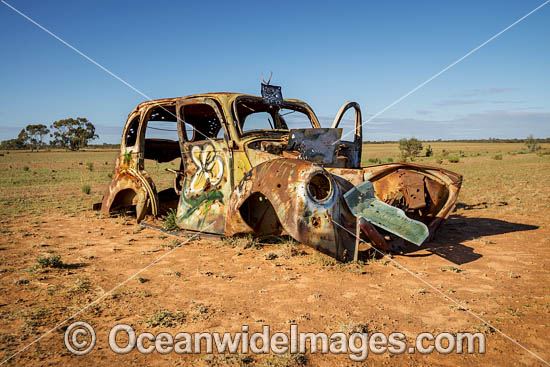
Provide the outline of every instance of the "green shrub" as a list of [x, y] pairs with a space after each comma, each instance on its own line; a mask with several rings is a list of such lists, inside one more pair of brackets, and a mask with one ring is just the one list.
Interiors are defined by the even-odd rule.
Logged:
[[89, 195], [91, 191], [91, 189], [90, 185], [83, 185], [82, 188], [82, 192], [87, 195]]
[[378, 164], [382, 163], [380, 159], [378, 158], [369, 158], [368, 161], [369, 163]]
[[87, 162], [86, 165], [86, 169], [90, 171], [93, 171], [94, 166], [92, 162]]
[[184, 312], [171, 312], [164, 310], [158, 310], [145, 321], [149, 327], [155, 327], [159, 326], [166, 327], [170, 327], [175, 326], [184, 322], [185, 320], [185, 316]]
[[426, 148], [426, 151], [425, 156], [428, 157], [434, 156], [433, 155], [433, 150], [429, 144]]
[[401, 157], [405, 162], [408, 157], [413, 161], [415, 157], [417, 157], [421, 152], [423, 148], [422, 143], [418, 139], [414, 138], [406, 139], [404, 138], [399, 140], [399, 149], [401, 152]]
[[537, 144], [537, 140], [532, 136], [534, 135], [529, 135], [525, 140], [525, 144], [530, 152], [532, 153], [537, 151], [541, 149], [541, 146]]
[[449, 162], [452, 163], [458, 163], [459, 161], [459, 157], [455, 156], [449, 156], [448, 159]]
[[493, 156], [493, 159], [496, 160], [501, 160], [503, 159], [502, 154], [497, 154]]
[[28, 166], [24, 166], [23, 169], [25, 171], [29, 171], [30, 168]]
[[163, 221], [164, 221], [162, 225], [163, 228], [168, 231], [175, 231], [179, 229], [178, 225], [177, 224], [177, 212], [175, 209], [171, 208], [168, 210], [168, 214], [162, 217]]
[[38, 264], [41, 268], [62, 268], [65, 266], [60, 257], [60, 255], [53, 255], [49, 256], [41, 256], [36, 259], [36, 260]]

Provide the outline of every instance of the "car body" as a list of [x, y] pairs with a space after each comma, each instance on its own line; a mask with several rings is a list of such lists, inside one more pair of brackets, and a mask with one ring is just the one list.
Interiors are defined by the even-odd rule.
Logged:
[[[306, 102], [295, 99], [274, 99], [237, 93], [210, 93], [143, 102], [129, 114], [124, 130], [113, 178], [103, 197], [102, 211], [107, 214], [122, 208], [133, 207], [139, 222], [147, 215], [158, 217], [170, 209], [176, 210], [178, 227], [183, 230], [200, 231], [227, 236], [246, 234], [260, 237], [288, 234], [298, 241], [342, 261], [356, 260], [360, 238], [383, 250], [389, 250], [388, 235], [393, 242], [404, 228], [421, 223], [429, 233], [422, 238], [432, 234], [454, 206], [462, 180], [460, 175], [440, 168], [410, 163], [395, 163], [361, 166], [363, 144], [361, 110], [356, 102], [348, 102], [339, 110], [330, 128], [322, 128], [316, 115]], [[175, 175], [173, 188], [158, 192], [144, 165], [145, 158], [163, 162], [180, 160], [179, 169], [172, 171]], [[377, 218], [357, 215], [357, 208], [350, 207], [345, 194], [364, 183], [372, 185], [374, 202], [385, 206], [375, 208]], [[177, 126], [178, 140], [150, 139], [146, 137], [147, 125], [155, 121], [169, 121]], [[355, 113], [351, 140], [342, 140], [341, 119], [348, 110]], [[401, 223], [384, 226], [385, 220], [400, 219]], [[361, 201], [361, 192], [354, 199]], [[400, 227], [392, 232], [392, 225]]]

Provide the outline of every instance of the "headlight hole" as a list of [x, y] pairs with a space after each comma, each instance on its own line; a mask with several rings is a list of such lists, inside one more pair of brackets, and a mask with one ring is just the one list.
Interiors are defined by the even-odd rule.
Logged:
[[310, 180], [307, 187], [310, 196], [314, 199], [318, 201], [322, 201], [328, 199], [331, 193], [332, 187], [330, 179], [326, 175], [321, 173], [316, 173]]

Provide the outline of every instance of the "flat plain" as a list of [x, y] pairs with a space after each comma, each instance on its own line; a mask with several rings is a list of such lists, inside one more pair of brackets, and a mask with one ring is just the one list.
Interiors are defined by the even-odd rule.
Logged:
[[[116, 151], [91, 150], [75, 152], [53, 151], [43, 152], [9, 151], [0, 156], [0, 356], [1, 362], [166, 253], [162, 259], [75, 317], [94, 326], [98, 341], [93, 351], [85, 356], [74, 356], [64, 347], [63, 334], [71, 320], [9, 360], [5, 365], [165, 365], [354, 366], [348, 355], [216, 355], [138, 354], [117, 355], [109, 349], [107, 341], [110, 328], [119, 323], [129, 324], [137, 331], [237, 332], [248, 324], [252, 333], [269, 324], [272, 331], [289, 332], [290, 323], [298, 323], [300, 331], [333, 333], [339, 331], [404, 332], [410, 345], [418, 332], [483, 332], [487, 338], [486, 354], [370, 354], [364, 364], [408, 366], [413, 365], [544, 365], [532, 355], [440, 294], [444, 293], [543, 359], [550, 360], [550, 216], [550, 155], [528, 153], [522, 143], [431, 142], [434, 156], [417, 158], [418, 162], [442, 167], [463, 174], [464, 181], [456, 208], [430, 243], [390, 258], [372, 258], [354, 264], [341, 264], [287, 238], [263, 243], [250, 238], [185, 240], [143, 227], [127, 216], [105, 217], [90, 208], [100, 200], [113, 172]], [[364, 165], [399, 160], [398, 144], [364, 144]], [[172, 175], [163, 170], [171, 165], [146, 161], [145, 166], [162, 188], [171, 186]], [[423, 278], [432, 288], [416, 278]], [[546, 152], [550, 145], [541, 145]]]

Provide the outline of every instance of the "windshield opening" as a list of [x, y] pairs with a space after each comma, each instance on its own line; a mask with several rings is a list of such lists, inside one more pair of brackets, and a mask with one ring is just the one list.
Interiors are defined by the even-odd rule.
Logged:
[[272, 105], [268, 104], [261, 98], [249, 97], [245, 98], [236, 99], [235, 106], [236, 117], [235, 122], [241, 134], [245, 134], [252, 131], [271, 130], [285, 132], [291, 129], [302, 128], [311, 128], [313, 125], [307, 110], [299, 105], [288, 102], [285, 102], [279, 105]]

